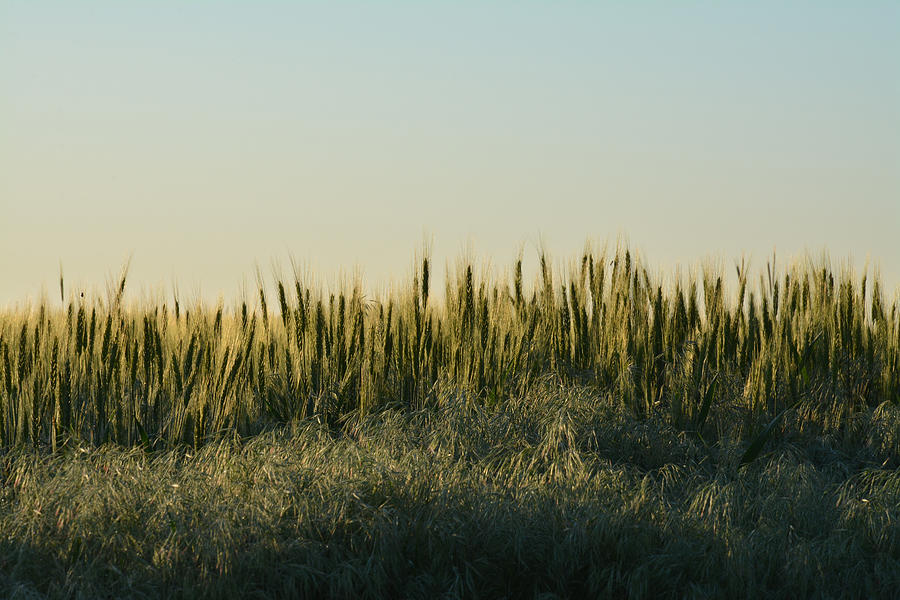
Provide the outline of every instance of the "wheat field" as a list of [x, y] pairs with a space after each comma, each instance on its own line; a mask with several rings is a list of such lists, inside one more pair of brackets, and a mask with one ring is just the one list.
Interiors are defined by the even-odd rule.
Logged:
[[707, 266], [670, 284], [658, 280], [625, 248], [611, 254], [586, 252], [563, 273], [555, 273], [546, 254], [540, 255], [540, 273], [529, 287], [523, 281], [521, 259], [513, 266], [511, 281], [479, 276], [470, 261], [449, 275], [441, 304], [432, 301], [430, 260], [426, 257], [405, 287], [382, 298], [369, 298], [357, 285], [335, 292], [307, 287], [300, 278], [260, 285], [256, 300], [233, 307], [182, 306], [179, 302], [125, 303], [126, 277], [103, 298], [66, 297], [63, 279], [59, 280], [63, 308], [46, 300], [34, 307], [0, 312], [0, 447], [31, 445], [58, 447], [61, 443], [199, 445], [226, 432], [250, 435], [268, 425], [315, 417], [332, 424], [389, 406], [421, 408], [438, 404], [441, 389], [462, 392], [473, 402], [492, 404], [525, 392], [542, 376], [589, 386], [614, 396], [638, 416], [664, 411], [678, 423], [701, 429], [716, 405], [716, 386], [739, 386], [748, 409], [771, 418], [803, 402], [809, 410], [825, 411], [835, 427], [859, 409], [900, 400], [900, 315], [896, 298], [888, 304], [879, 281], [805, 260], [777, 274], [770, 263], [757, 280], [743, 264], [736, 269], [737, 289], [727, 290], [725, 274]]
[[893, 598], [900, 583], [900, 308], [875, 277], [806, 258], [778, 271], [772, 262], [754, 272], [742, 261], [732, 273], [708, 263], [683, 276], [655, 276], [628, 248], [607, 253], [589, 250], [562, 269], [541, 253], [535, 278], [526, 282], [521, 259], [503, 277], [461, 259], [438, 294], [432, 288], [433, 266], [426, 254], [403, 287], [370, 297], [358, 283], [334, 291], [308, 284], [303, 277], [262, 279], [254, 297], [226, 306], [158, 300], [129, 301], [126, 276], [98, 297], [68, 291], [60, 279], [60, 296], [0, 314], [0, 596], [63, 598], [126, 597], [356, 597]]

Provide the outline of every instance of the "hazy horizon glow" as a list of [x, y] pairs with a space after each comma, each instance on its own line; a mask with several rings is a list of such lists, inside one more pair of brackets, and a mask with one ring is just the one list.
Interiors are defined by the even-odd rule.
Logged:
[[187, 295], [237, 297], [242, 280], [253, 284], [257, 263], [267, 275], [273, 260], [287, 266], [291, 256], [325, 279], [360, 268], [373, 288], [404, 277], [427, 236], [439, 268], [471, 245], [475, 255], [501, 267], [511, 264], [523, 243], [527, 257], [542, 239], [556, 259], [573, 258], [588, 238], [613, 240], [623, 232], [652, 266], [691, 265], [709, 255], [730, 264], [746, 252], [759, 268], [775, 248], [781, 263], [808, 250], [861, 264], [871, 255], [891, 289], [900, 284], [900, 6], [896, 2], [697, 3], [491, 3], [65, 2], [7, 0], [0, 10], [0, 306], [37, 297], [42, 287], [55, 298], [60, 261], [69, 284], [101, 288], [131, 255], [130, 290], [177, 286]]

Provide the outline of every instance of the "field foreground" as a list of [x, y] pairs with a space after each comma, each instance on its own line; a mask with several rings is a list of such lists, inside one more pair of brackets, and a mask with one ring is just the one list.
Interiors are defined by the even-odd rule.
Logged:
[[765, 425], [737, 394], [723, 388], [702, 436], [677, 426], [666, 412], [641, 418], [617, 399], [585, 387], [561, 386], [547, 379], [525, 394], [490, 407], [461, 394], [443, 394], [431, 408], [414, 411], [389, 409], [345, 421], [340, 428], [308, 419], [248, 438], [225, 437], [194, 450], [69, 446], [55, 453], [26, 447], [0, 454], [0, 596], [9, 598], [190, 597], [532, 597], [889, 598], [900, 588], [900, 407], [887, 401], [829, 429], [826, 412], [802, 404], [781, 419], [751, 461], [748, 432]]

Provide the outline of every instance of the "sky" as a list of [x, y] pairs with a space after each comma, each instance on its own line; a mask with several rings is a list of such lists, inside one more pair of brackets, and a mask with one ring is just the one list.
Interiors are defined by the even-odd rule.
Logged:
[[255, 271], [290, 270], [291, 259], [326, 282], [360, 271], [372, 290], [406, 278], [417, 252], [427, 243], [439, 268], [466, 252], [504, 268], [522, 251], [529, 261], [543, 244], [558, 261], [575, 257], [588, 239], [613, 243], [622, 236], [654, 267], [664, 270], [717, 258], [729, 267], [744, 254], [759, 268], [774, 251], [783, 264], [807, 251], [862, 266], [869, 256], [891, 288], [900, 284], [900, 2], [881, 2], [337, 2], [237, 1], [71, 2], [0, 0], [0, 307], [57, 294], [60, 264], [70, 289], [102, 289], [130, 259], [129, 294], [170, 293], [176, 286], [182, 296], [232, 300], [255, 283]]

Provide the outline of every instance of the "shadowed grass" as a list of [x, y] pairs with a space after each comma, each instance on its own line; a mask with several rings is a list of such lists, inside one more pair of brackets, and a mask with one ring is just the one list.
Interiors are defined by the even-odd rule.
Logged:
[[[195, 450], [169, 450], [151, 453], [107, 446], [89, 451], [73, 447], [54, 454], [19, 449], [0, 458], [0, 594], [4, 597], [323, 597], [658, 597], [888, 598], [900, 586], [900, 410], [891, 404], [859, 413], [840, 438], [795, 426], [815, 419], [785, 418], [782, 431], [759, 460], [741, 468], [743, 420], [711, 416], [714, 444], [674, 427], [668, 415], [638, 418], [621, 405], [585, 388], [562, 388], [542, 382], [529, 393], [489, 408], [470, 402], [461, 394], [444, 394], [427, 411], [385, 411], [346, 422], [341, 430], [307, 421], [245, 440], [226, 437]], [[718, 415], [749, 410], [734, 398]]]

